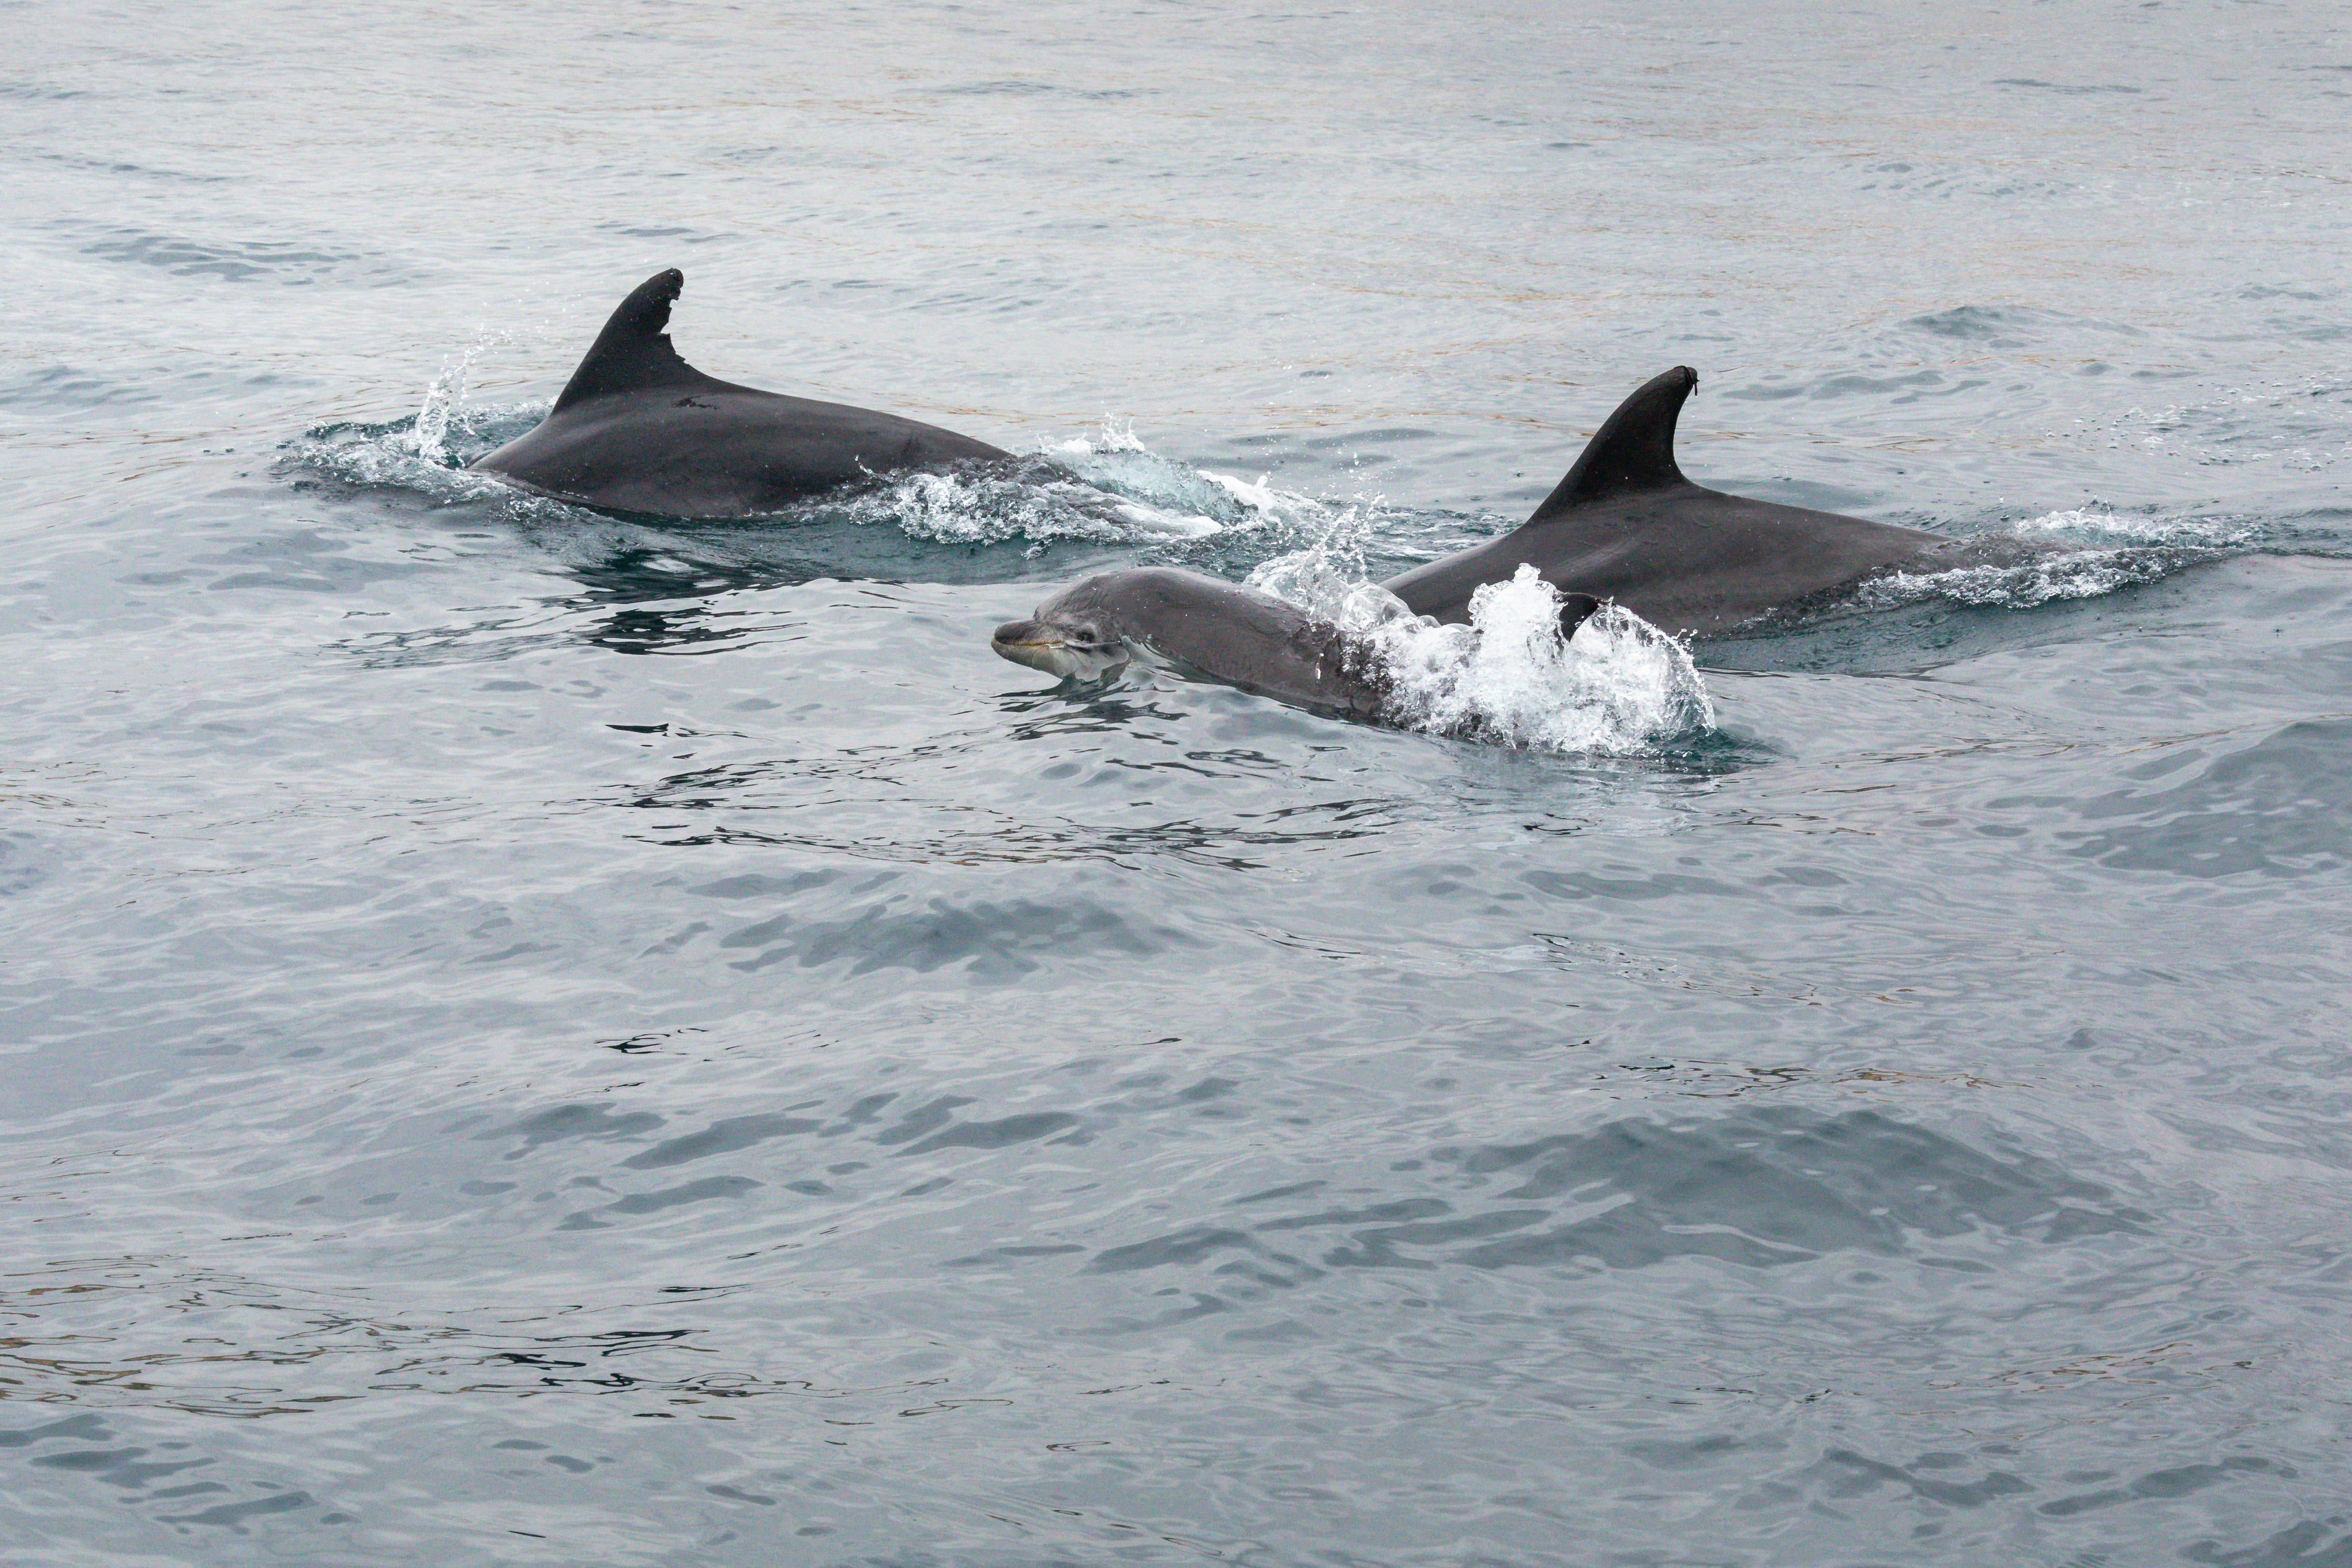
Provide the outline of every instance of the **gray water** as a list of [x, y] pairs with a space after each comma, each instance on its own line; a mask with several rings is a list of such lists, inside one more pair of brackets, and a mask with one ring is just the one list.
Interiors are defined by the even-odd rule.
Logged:
[[[2352, 1564], [2352, 1123], [2344, 1008], [2352, 977], [2352, 39], [2329, 5], [1442, 7], [33, 5], [0, 10], [0, 1539], [10, 1564]], [[988, 629], [1103, 563], [1381, 573], [1515, 523], [1625, 392], [1675, 362], [1700, 371], [1681, 453], [1702, 483], [1937, 529], [2063, 544], [2027, 567], [1903, 584], [1694, 650], [1714, 719], [1594, 743], [1350, 726], [1156, 670], [1063, 689], [991, 654]], [[620, 295], [668, 265], [686, 270], [677, 342], [711, 374], [938, 422], [1037, 458], [987, 484], [887, 486], [756, 526], [621, 521], [506, 493], [455, 465], [533, 422]]]

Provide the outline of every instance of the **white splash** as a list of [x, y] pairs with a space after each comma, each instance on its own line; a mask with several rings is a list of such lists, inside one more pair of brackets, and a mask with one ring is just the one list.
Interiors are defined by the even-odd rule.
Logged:
[[1144, 509], [1129, 520], [1146, 538], [1196, 538], [1210, 532], [1253, 532], [1282, 542], [1318, 543], [1338, 529], [1350, 528], [1377, 503], [1333, 504], [1274, 486], [1264, 474], [1254, 479], [1189, 466], [1152, 452], [1127, 422], [1108, 415], [1093, 434], [1039, 444], [1037, 454], [1086, 485]]
[[1716, 727], [1713, 704], [1686, 646], [1622, 607], [1606, 604], [1568, 638], [1559, 632], [1560, 594], [1528, 564], [1511, 580], [1481, 586], [1469, 601], [1469, 625], [1442, 625], [1413, 614], [1393, 593], [1337, 567], [1320, 547], [1267, 562], [1250, 576], [1251, 585], [1289, 600], [1367, 637], [1381, 653], [1393, 679], [1392, 717], [1405, 727], [1524, 748], [1600, 756], [1649, 755]]
[[2084, 549], [2047, 556], [2014, 565], [1984, 565], [1928, 573], [1897, 571], [1867, 580], [1854, 591], [1853, 604], [1863, 610], [1881, 610], [1937, 599], [1971, 606], [2023, 609], [2052, 601], [2097, 597], [2124, 588], [2161, 579], [2178, 565], [2178, 558], [2156, 551]]
[[2011, 532], [2029, 540], [2077, 544], [2089, 547], [2168, 546], [2179, 548], [2217, 549], [2251, 541], [2259, 531], [2250, 523], [2226, 519], [2201, 519], [2115, 512], [2101, 507], [2059, 509], [2011, 526]]
[[1058, 538], [1113, 542], [1134, 540], [1176, 541], [1201, 538], [1223, 531], [1214, 518], [1167, 509], [1067, 481], [1037, 483], [1003, 475], [948, 473], [909, 474], [846, 503], [853, 521], [893, 524], [910, 537], [941, 542], [986, 545], [1021, 538], [1040, 546]]
[[2051, 511], [2009, 526], [2004, 533], [2032, 549], [2016, 559], [1995, 559], [1938, 571], [1897, 571], [1869, 580], [1856, 590], [1853, 602], [1857, 609], [1878, 610], [1937, 600], [1971, 606], [2021, 610], [2053, 601], [2094, 598], [2166, 577], [2187, 560], [2258, 540], [2262, 529], [2248, 521], [2118, 512], [2096, 506]]
[[440, 466], [454, 466], [446, 444], [453, 420], [462, 420], [471, 406], [471, 383], [474, 368], [483, 355], [509, 340], [509, 332], [483, 329], [471, 345], [451, 359], [445, 359], [440, 371], [430, 382], [409, 434], [411, 448], [419, 458]]
[[1102, 454], [1149, 454], [1149, 450], [1136, 434], [1131, 423], [1106, 413], [1097, 433], [1091, 437], [1080, 436], [1060, 443], [1047, 444], [1041, 449], [1051, 455], [1071, 457], [1084, 457]]

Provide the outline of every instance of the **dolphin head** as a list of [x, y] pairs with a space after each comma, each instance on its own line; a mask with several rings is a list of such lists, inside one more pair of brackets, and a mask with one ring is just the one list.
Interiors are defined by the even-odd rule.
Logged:
[[1088, 579], [1043, 602], [1031, 617], [999, 625], [992, 636], [993, 651], [1008, 660], [1060, 678], [1092, 679], [1131, 661], [1135, 652], [1122, 633], [1104, 595], [1096, 591], [1104, 579]]

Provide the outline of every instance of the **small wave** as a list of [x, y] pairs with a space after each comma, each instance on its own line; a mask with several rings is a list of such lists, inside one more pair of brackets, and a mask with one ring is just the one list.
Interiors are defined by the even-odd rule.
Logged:
[[2183, 554], [2172, 549], [2083, 549], [2052, 554], [2016, 563], [1990, 563], [1931, 572], [1897, 571], [1867, 580], [1856, 589], [1853, 601], [1857, 609], [1878, 610], [1938, 600], [1971, 606], [2023, 610], [2052, 601], [2096, 597], [2161, 579], [2184, 563]]
[[1858, 610], [1880, 610], [1939, 600], [1967, 606], [2022, 610], [2054, 601], [2092, 598], [2159, 580], [2186, 566], [2261, 541], [2263, 532], [2252, 523], [2230, 518], [2194, 518], [2088, 507], [2054, 510], [1954, 546], [1955, 563], [1939, 570], [1899, 570], [1865, 580], [1853, 591], [1850, 603]]
[[1472, 594], [1468, 625], [1444, 625], [1413, 614], [1394, 593], [1337, 568], [1327, 550], [1310, 549], [1268, 562], [1251, 576], [1250, 584], [1306, 607], [1364, 638], [1383, 661], [1391, 684], [1389, 716], [1402, 727], [1519, 748], [1608, 757], [1654, 755], [1687, 745], [1717, 727], [1715, 707], [1686, 646], [1622, 607], [1607, 603], [1568, 637], [1560, 630], [1561, 595], [1530, 565], [1522, 565], [1511, 580], [1483, 585]]
[[390, 491], [412, 496], [437, 507], [486, 503], [535, 518], [570, 508], [564, 503], [530, 493], [465, 467], [463, 463], [530, 427], [545, 411], [537, 404], [447, 406], [429, 403], [421, 414], [385, 423], [341, 422], [312, 427], [289, 447], [287, 466], [298, 476], [355, 491]]
[[860, 524], [896, 527], [912, 538], [976, 546], [1024, 541], [1034, 554], [1056, 541], [1173, 546], [1232, 535], [1248, 535], [1265, 542], [1360, 551], [1377, 514], [1377, 503], [1336, 504], [1274, 486], [1263, 476], [1254, 481], [1184, 465], [1153, 452], [1126, 422], [1108, 416], [1093, 433], [1044, 444], [1012, 465], [897, 476], [859, 495], [810, 502], [812, 510], [835, 510]]
[[1036, 455], [1087, 485], [1161, 511], [1202, 517], [1222, 530], [1264, 532], [1303, 544], [1320, 541], [1339, 520], [1339, 512], [1360, 510], [1360, 507], [1335, 509], [1332, 504], [1271, 486], [1265, 475], [1253, 481], [1182, 464], [1153, 453], [1138, 436], [1130, 423], [1107, 416], [1094, 434], [1042, 444]]
[[1010, 473], [984, 468], [902, 476], [845, 500], [811, 503], [812, 508], [836, 507], [855, 523], [894, 526], [917, 539], [971, 545], [1024, 541], [1038, 549], [1060, 539], [1107, 542], [1190, 540], [1221, 533], [1223, 526], [1208, 517], [1167, 509], [1055, 476], [1031, 472], [1024, 465]]
[[2255, 542], [2260, 532], [2252, 524], [2234, 519], [2203, 519], [2114, 512], [2098, 507], [2056, 510], [2011, 526], [2010, 532], [2028, 540], [2078, 544], [2087, 547], [2171, 547], [2183, 549], [2217, 549]]
[[427, 386], [415, 414], [387, 422], [336, 422], [310, 428], [288, 448], [290, 467], [318, 479], [353, 489], [405, 492], [439, 506], [490, 501], [532, 517], [547, 516], [565, 504], [515, 488], [493, 477], [468, 471], [466, 465], [533, 426], [547, 413], [540, 402], [483, 402], [475, 398], [470, 382], [482, 358], [509, 340], [508, 333], [485, 331], [468, 347], [446, 359]]

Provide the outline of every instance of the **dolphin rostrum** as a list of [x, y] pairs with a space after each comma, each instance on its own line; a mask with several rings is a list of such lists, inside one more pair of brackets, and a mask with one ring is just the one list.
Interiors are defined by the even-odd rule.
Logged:
[[1010, 455], [978, 440], [887, 413], [765, 392], [717, 381], [688, 365], [676, 351], [665, 329], [684, 278], [675, 268], [644, 281], [615, 309], [548, 414], [537, 427], [469, 465], [533, 490], [601, 509], [691, 519], [727, 519], [761, 516], [845, 484], [896, 471], [943, 469], [961, 463], [1003, 460]]

